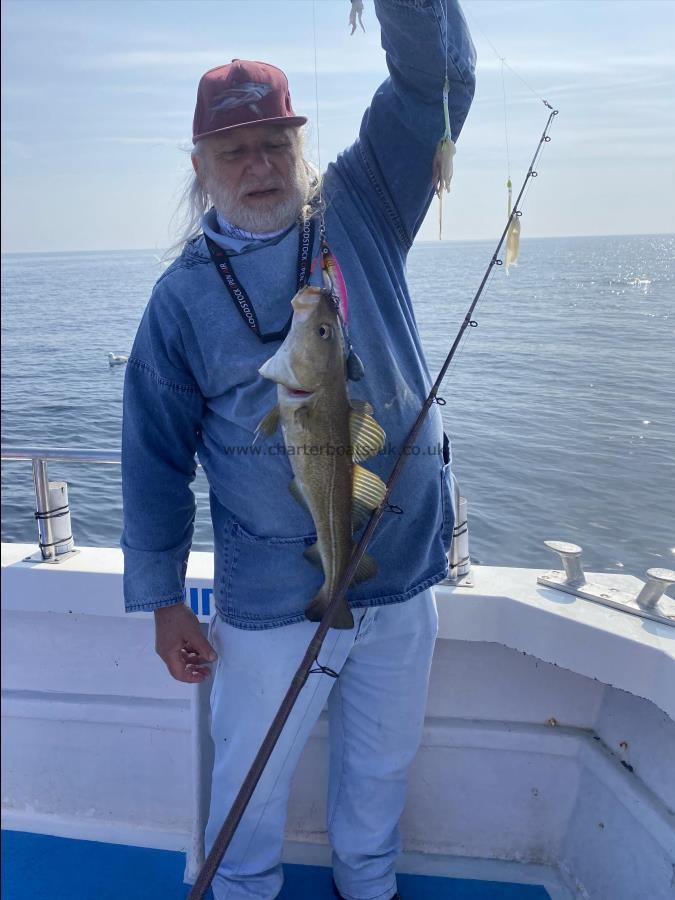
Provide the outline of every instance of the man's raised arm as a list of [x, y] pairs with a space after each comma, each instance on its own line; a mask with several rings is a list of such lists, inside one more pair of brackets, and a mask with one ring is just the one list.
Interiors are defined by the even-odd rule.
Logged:
[[449, 108], [452, 139], [457, 140], [472, 101], [475, 87], [475, 52], [467, 26], [457, 0], [374, 0], [390, 77], [379, 87], [363, 119], [359, 139], [351, 152], [358, 152], [372, 187], [405, 248], [409, 247], [427, 211], [433, 195], [432, 164], [437, 145], [444, 132], [442, 96], [446, 70], [446, 15], [447, 19], [447, 72], [449, 83]]

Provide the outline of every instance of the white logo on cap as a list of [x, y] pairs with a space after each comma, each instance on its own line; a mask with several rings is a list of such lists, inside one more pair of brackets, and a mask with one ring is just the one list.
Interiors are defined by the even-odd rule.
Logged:
[[263, 83], [245, 82], [222, 92], [215, 97], [211, 112], [211, 121], [219, 112], [244, 106], [248, 106], [256, 115], [263, 116], [262, 110], [255, 104], [271, 91], [271, 85]]

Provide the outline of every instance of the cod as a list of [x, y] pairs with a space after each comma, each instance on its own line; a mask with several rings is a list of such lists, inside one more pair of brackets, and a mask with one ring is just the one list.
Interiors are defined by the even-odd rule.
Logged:
[[[373, 408], [364, 401], [349, 401], [347, 386], [347, 355], [343, 325], [338, 306], [329, 290], [311, 286], [301, 289], [292, 300], [293, 314], [291, 329], [279, 349], [259, 370], [262, 376], [277, 383], [278, 404], [267, 414], [258, 427], [258, 432], [270, 436], [280, 425], [294, 477], [289, 485], [292, 495], [311, 513], [318, 540], [304, 551], [306, 558], [323, 569], [324, 583], [304, 612], [310, 621], [320, 621], [346, 570], [353, 550], [353, 531], [360, 529], [385, 497], [385, 485], [379, 477], [359, 464], [384, 447], [385, 433], [372, 416]], [[348, 603], [343, 598], [332, 622], [333, 628], [350, 629], [355, 625]], [[374, 576], [378, 567], [372, 556], [364, 555], [353, 577], [355, 583]]]

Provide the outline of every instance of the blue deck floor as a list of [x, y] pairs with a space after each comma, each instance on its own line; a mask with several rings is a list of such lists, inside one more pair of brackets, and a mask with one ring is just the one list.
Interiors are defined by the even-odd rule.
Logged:
[[[184, 900], [189, 890], [182, 882], [185, 857], [181, 853], [53, 837], [22, 832], [2, 831], [2, 900]], [[403, 900], [551, 900], [548, 892], [541, 886], [400, 874], [397, 879]], [[313, 866], [285, 865], [285, 886], [279, 900], [332, 900], [331, 871], [327, 868]]]

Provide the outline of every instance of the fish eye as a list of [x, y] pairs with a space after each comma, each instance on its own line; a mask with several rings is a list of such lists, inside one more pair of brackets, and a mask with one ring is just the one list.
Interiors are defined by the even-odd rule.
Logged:
[[324, 340], [331, 339], [333, 330], [331, 325], [326, 323], [322, 323], [317, 330], [318, 335]]

